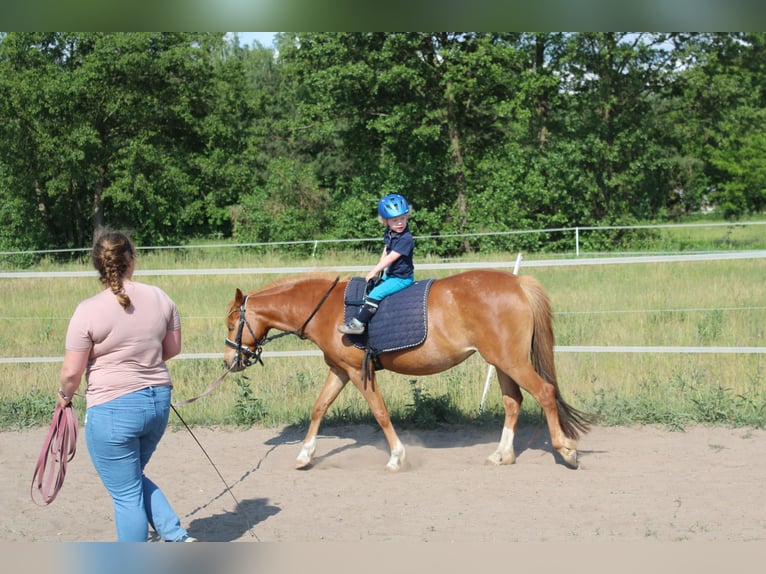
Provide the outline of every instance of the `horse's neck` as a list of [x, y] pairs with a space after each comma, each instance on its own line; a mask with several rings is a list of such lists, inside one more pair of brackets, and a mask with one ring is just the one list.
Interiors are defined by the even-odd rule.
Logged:
[[274, 328], [285, 331], [291, 331], [300, 329], [318, 306], [329, 287], [329, 282], [316, 279], [309, 279], [282, 284], [273, 292], [264, 294], [263, 301], [259, 302], [258, 306], [262, 314], [267, 317]]

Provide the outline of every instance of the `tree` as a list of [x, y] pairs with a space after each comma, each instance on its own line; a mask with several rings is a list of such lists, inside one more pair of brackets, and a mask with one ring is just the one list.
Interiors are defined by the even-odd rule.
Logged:
[[566, 158], [566, 163], [555, 163], [576, 174], [555, 173], [553, 183], [562, 183], [561, 194], [575, 194], [573, 202], [577, 209], [569, 220], [570, 224], [578, 224], [648, 218], [658, 215], [664, 207], [667, 194], [667, 162], [654, 137], [655, 127], [652, 118], [652, 102], [667, 72], [670, 55], [662, 46], [668, 39], [664, 37], [611, 33], [581, 33], [567, 36], [565, 49], [559, 55], [560, 61], [552, 64], [562, 79], [560, 88], [565, 95], [552, 123], [550, 154]]
[[[484, 33], [444, 33], [323, 33], [295, 35], [291, 43], [280, 47], [280, 57], [301, 85], [299, 119], [311, 129], [308, 137], [350, 159], [351, 168], [325, 174], [324, 184], [341, 194], [334, 197], [340, 219], [358, 219], [359, 196], [370, 197], [364, 218], [374, 215], [374, 199], [387, 192], [404, 193], [415, 207], [421, 232], [460, 233], [468, 231], [472, 162], [507, 133], [501, 115], [514, 108], [514, 71], [521, 69], [513, 49], [502, 36]], [[369, 226], [356, 226], [357, 233], [369, 231]]]
[[[237, 155], [229, 156], [227, 152], [241, 150], [253, 119], [241, 104], [243, 91], [230, 88], [236, 77], [236, 59], [224, 59], [222, 34], [162, 33], [10, 33], [0, 43], [0, 91], [2, 95], [0, 157], [3, 167], [3, 198], [24, 210], [16, 225], [27, 224], [33, 231], [27, 234], [36, 248], [88, 245], [94, 228], [103, 225], [131, 229], [139, 242], [162, 243], [179, 241], [189, 233], [226, 228], [230, 221], [221, 213], [246, 184], [246, 175], [234, 167]], [[221, 190], [221, 181], [236, 181], [228, 191]]]
[[[485, 248], [556, 249], [556, 228], [587, 224], [611, 224], [682, 215], [712, 199], [731, 217], [763, 210], [765, 185], [761, 159], [766, 138], [766, 33], [520, 33], [432, 32], [428, 33], [280, 33], [275, 49], [242, 47], [218, 34], [174, 33], [7, 33], [0, 41], [0, 248], [85, 247], [98, 224], [131, 229], [138, 242], [168, 244], [208, 235], [255, 240], [299, 241], [325, 237], [364, 238], [380, 235], [375, 208], [380, 195], [402, 192], [414, 207], [413, 227], [422, 250], [446, 255]], [[513, 234], [467, 238], [469, 233], [532, 229], [555, 230], [521, 242]]]

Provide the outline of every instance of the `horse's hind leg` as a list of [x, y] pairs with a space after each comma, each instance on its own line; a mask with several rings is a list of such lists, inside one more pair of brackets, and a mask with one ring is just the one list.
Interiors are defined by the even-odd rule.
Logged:
[[506, 374], [500, 370], [496, 369], [497, 376], [500, 384], [505, 412], [504, 424], [500, 441], [496, 449], [487, 459], [487, 463], [498, 465], [509, 465], [515, 462], [515, 454], [513, 444], [517, 424], [521, 408], [523, 398], [519, 386]]
[[551, 445], [559, 453], [566, 464], [572, 468], [578, 468], [577, 455], [577, 440], [566, 436], [562, 428], [559, 416], [556, 387], [540, 377], [531, 365], [513, 371], [513, 378], [527, 391], [531, 394], [540, 405], [545, 414], [551, 437]]
[[309, 427], [305, 436], [301, 450], [296, 460], [295, 468], [300, 469], [307, 468], [311, 464], [316, 448], [316, 439], [321, 422], [328, 409], [343, 389], [349, 378], [342, 372], [336, 373], [331, 369], [328, 374], [322, 389], [314, 404], [311, 414]]

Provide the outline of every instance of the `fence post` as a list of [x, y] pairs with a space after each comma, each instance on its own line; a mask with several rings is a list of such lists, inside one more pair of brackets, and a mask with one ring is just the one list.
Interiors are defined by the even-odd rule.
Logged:
[[579, 257], [580, 250], [579, 247], [579, 227], [575, 227], [575, 232], [576, 252], [576, 256]]

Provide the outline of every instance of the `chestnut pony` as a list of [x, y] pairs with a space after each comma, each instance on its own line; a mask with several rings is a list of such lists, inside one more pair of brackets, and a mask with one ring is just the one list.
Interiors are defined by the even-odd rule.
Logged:
[[[541, 284], [531, 276], [519, 276], [499, 270], [482, 269], [468, 271], [433, 281], [428, 298], [428, 327], [426, 339], [417, 347], [381, 354], [378, 358], [383, 369], [409, 375], [430, 375], [444, 371], [462, 362], [477, 351], [495, 369], [502, 393], [505, 416], [499, 444], [487, 461], [497, 465], [514, 463], [513, 441], [522, 401], [521, 387], [537, 400], [545, 413], [553, 447], [570, 467], [577, 468], [577, 440], [581, 432], [587, 432], [592, 418], [566, 403], [559, 392], [555, 369], [551, 303]], [[366, 380], [365, 353], [335, 329], [344, 317], [344, 292], [348, 279], [341, 281], [318, 275], [304, 275], [281, 280], [245, 296], [238, 288], [227, 312], [228, 335], [224, 357], [228, 369], [238, 372], [261, 358], [262, 346], [275, 336], [267, 337], [270, 328], [282, 331], [279, 335], [294, 334], [312, 341], [322, 352], [329, 371], [321, 391], [312, 409], [309, 427], [296, 462], [297, 469], [310, 466], [316, 447], [316, 439], [322, 417], [350, 379], [365, 398], [390, 447], [390, 456], [386, 468], [393, 471], [399, 470], [405, 460], [405, 449], [393, 427], [373, 369], [371, 381]]]

